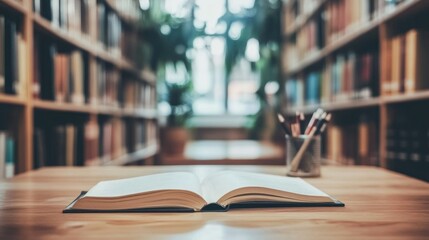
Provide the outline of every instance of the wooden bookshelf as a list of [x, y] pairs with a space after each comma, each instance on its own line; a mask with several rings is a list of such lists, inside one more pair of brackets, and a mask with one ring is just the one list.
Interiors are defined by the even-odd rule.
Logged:
[[[369, 23], [346, 33], [334, 42], [326, 46], [322, 49], [313, 53], [301, 60], [299, 64], [295, 67], [284, 71], [285, 76], [297, 74], [318, 63], [334, 53], [348, 45], [349, 45], [361, 40], [369, 35], [373, 35], [378, 33], [380, 25], [384, 24], [389, 21], [394, 20], [397, 18], [409, 16], [411, 15], [423, 7], [428, 7], [429, 2], [422, 0], [407, 0], [392, 11], [381, 15], [370, 21]], [[307, 19], [298, 24], [299, 27], [295, 27], [291, 33], [286, 33], [284, 37], [287, 38], [289, 35], [294, 33], [307, 23], [309, 19], [315, 15], [329, 0], [321, 0], [320, 6], [318, 7], [304, 19]]]
[[[296, 20], [290, 28], [291, 29], [286, 29], [284, 35], [286, 37], [295, 33], [305, 25], [310, 19], [314, 17], [314, 15], [322, 10], [322, 8], [327, 0], [323, 0], [318, 3], [317, 4], [310, 13], [303, 16], [302, 16]], [[294, 4], [297, 1], [293, 0], [295, 1], [290, 1], [289, 4], [290, 5]]]
[[[376, 126], [379, 144], [378, 151], [379, 160], [377, 165], [384, 167], [389, 167], [389, 161], [387, 157], [387, 142], [386, 138], [388, 131], [396, 117], [407, 117], [407, 113], [414, 111], [426, 111], [425, 106], [429, 101], [429, 89], [423, 89], [412, 92], [386, 94], [382, 92], [383, 72], [386, 68], [386, 64], [383, 59], [383, 48], [387, 41], [398, 34], [402, 34], [411, 29], [423, 26], [418, 22], [429, 20], [424, 13], [429, 13], [429, 1], [421, 0], [404, 0], [397, 6], [378, 10], [372, 19], [344, 31], [330, 42], [326, 41], [323, 47], [314, 51], [310, 51], [292, 67], [287, 67], [287, 54], [283, 56], [284, 65], [282, 70], [285, 83], [289, 80], [301, 80], [316, 69], [322, 69], [328, 62], [332, 62], [339, 53], [344, 55], [351, 51], [364, 51], [366, 47], [374, 46], [379, 55], [377, 84], [371, 98], [343, 100], [332, 102], [323, 102], [318, 104], [294, 106], [287, 103], [283, 104], [283, 111], [289, 115], [294, 115], [297, 110], [309, 115], [319, 108], [332, 112], [334, 117], [343, 118], [350, 122], [353, 118], [357, 119], [361, 116], [369, 113], [375, 115]], [[334, 1], [326, 0], [320, 0], [318, 5], [309, 13], [296, 19], [294, 23], [283, 23], [283, 47], [286, 53], [290, 44], [295, 46], [292, 38], [308, 24], [327, 8]], [[284, 8], [284, 13], [289, 12], [285, 9], [297, 1], [289, 1]], [[413, 21], [414, 16], [419, 16], [420, 21]], [[429, 31], [427, 23], [423, 28]], [[283, 20], [288, 19], [283, 16]], [[285, 29], [287, 24], [289, 28]]]
[[[35, 34], [40, 34], [66, 49], [79, 50], [86, 56], [88, 63], [88, 74], [91, 82], [92, 66], [98, 61], [106, 63], [119, 73], [120, 81], [122, 81], [122, 72], [134, 76], [136, 81], [142, 81], [152, 88], [156, 87], [156, 76], [150, 69], [137, 69], [135, 64], [127, 60], [119, 54], [113, 54], [101, 46], [96, 38], [94, 26], [90, 26], [89, 34], [83, 34], [65, 30], [54, 25], [48, 20], [33, 11], [33, 0], [24, 0], [20, 1], [10, 0], [0, 0], [0, 12], [18, 16], [20, 26], [18, 28], [23, 37], [26, 47], [26, 67], [29, 71], [25, 78], [25, 92], [23, 97], [14, 95], [0, 93], [0, 111], [6, 113], [10, 119], [10, 127], [16, 136], [17, 150], [17, 157], [15, 165], [16, 173], [22, 173], [33, 169], [34, 162], [33, 155], [35, 148], [33, 140], [33, 134], [36, 129], [36, 123], [46, 115], [62, 116], [58, 114], [69, 114], [66, 116], [79, 116], [75, 119], [111, 119], [115, 118], [125, 122], [129, 120], [150, 121], [157, 122], [157, 111], [155, 105], [149, 108], [127, 109], [117, 106], [89, 103], [78, 104], [69, 102], [59, 102], [35, 98], [33, 94], [33, 79], [35, 75], [34, 63], [36, 57], [34, 53]], [[120, 165], [137, 163], [153, 157], [158, 153], [157, 139], [151, 139], [152, 144], [135, 152], [125, 154], [121, 157], [110, 162], [98, 162], [99, 165]], [[128, 13], [116, 8], [113, 2], [108, 0], [103, 0], [104, 5], [119, 17], [121, 24], [131, 27], [133, 31], [139, 31], [137, 22], [138, 18], [131, 18]], [[90, 8], [91, 18], [96, 16], [96, 8]], [[76, 121], [72, 117], [69, 121]]]
[[26, 7], [21, 4], [21, 3], [14, 0], [3, 0], [1, 1], [0, 2], [0, 6], [3, 7], [9, 8], [12, 11], [19, 12], [17, 13], [23, 14], [27, 14], [28, 11]]
[[0, 94], [0, 103], [3, 104], [21, 105], [24, 105], [28, 102], [24, 99], [13, 95]]
[[386, 96], [382, 97], [382, 104], [389, 104], [402, 103], [418, 101], [425, 101], [429, 100], [429, 91], [425, 90], [426, 91], [415, 92], [417, 93], [406, 94], [408, 93], [395, 95], [390, 96]]

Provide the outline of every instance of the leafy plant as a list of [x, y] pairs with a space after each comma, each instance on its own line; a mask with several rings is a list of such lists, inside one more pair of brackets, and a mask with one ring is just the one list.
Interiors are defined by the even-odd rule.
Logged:
[[171, 111], [167, 118], [167, 122], [168, 126], [173, 127], [181, 127], [185, 126], [187, 120], [192, 114], [192, 104], [191, 99], [192, 81], [187, 79], [184, 83], [166, 83], [167, 92], [166, 90], [167, 100], [168, 104], [170, 105]]

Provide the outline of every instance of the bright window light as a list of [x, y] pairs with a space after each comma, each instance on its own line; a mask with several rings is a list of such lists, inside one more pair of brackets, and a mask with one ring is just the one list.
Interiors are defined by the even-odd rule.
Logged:
[[231, 13], [236, 14], [240, 13], [243, 9], [248, 9], [253, 8], [254, 4], [255, 4], [255, 0], [232, 0], [228, 1], [228, 9]]
[[161, 26], [160, 29], [161, 33], [164, 35], [168, 35], [171, 31], [171, 29], [169, 25], [165, 24]]
[[248, 61], [255, 62], [259, 60], [260, 59], [259, 48], [259, 43], [257, 39], [253, 38], [249, 39], [246, 46], [245, 55]]
[[225, 40], [222, 38], [213, 38], [211, 42], [211, 48], [210, 48], [212, 56], [213, 55], [223, 55], [225, 50]]
[[241, 36], [241, 33], [244, 27], [244, 25], [240, 22], [233, 22], [228, 33], [229, 37], [234, 40], [238, 40]]
[[142, 10], [148, 10], [150, 7], [150, 0], [139, 0], [139, 5]]
[[226, 11], [225, 6], [225, 0], [196, 0], [196, 4], [197, 6], [195, 10], [195, 16], [196, 18], [205, 22], [217, 22], [218, 19], [225, 14]]
[[193, 44], [194, 48], [199, 49], [201, 49], [205, 47], [205, 42], [203, 38], [199, 37], [198, 37], [194, 39]]

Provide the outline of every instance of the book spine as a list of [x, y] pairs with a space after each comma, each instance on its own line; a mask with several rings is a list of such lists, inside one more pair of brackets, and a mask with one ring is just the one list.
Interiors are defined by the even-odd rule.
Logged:
[[13, 138], [9, 136], [6, 139], [6, 152], [5, 171], [5, 176], [6, 178], [10, 178], [14, 176], [15, 174], [15, 143]]

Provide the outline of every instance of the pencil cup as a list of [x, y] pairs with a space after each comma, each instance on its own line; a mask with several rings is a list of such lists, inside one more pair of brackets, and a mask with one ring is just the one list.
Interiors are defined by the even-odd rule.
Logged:
[[321, 165], [321, 140], [319, 136], [312, 137], [299, 162], [298, 169], [297, 171], [291, 171], [291, 163], [303, 144], [309, 137], [305, 135], [302, 135], [298, 137], [293, 137], [286, 134], [286, 152], [287, 174], [288, 176], [301, 177], [320, 177], [321, 173], [320, 169]]

